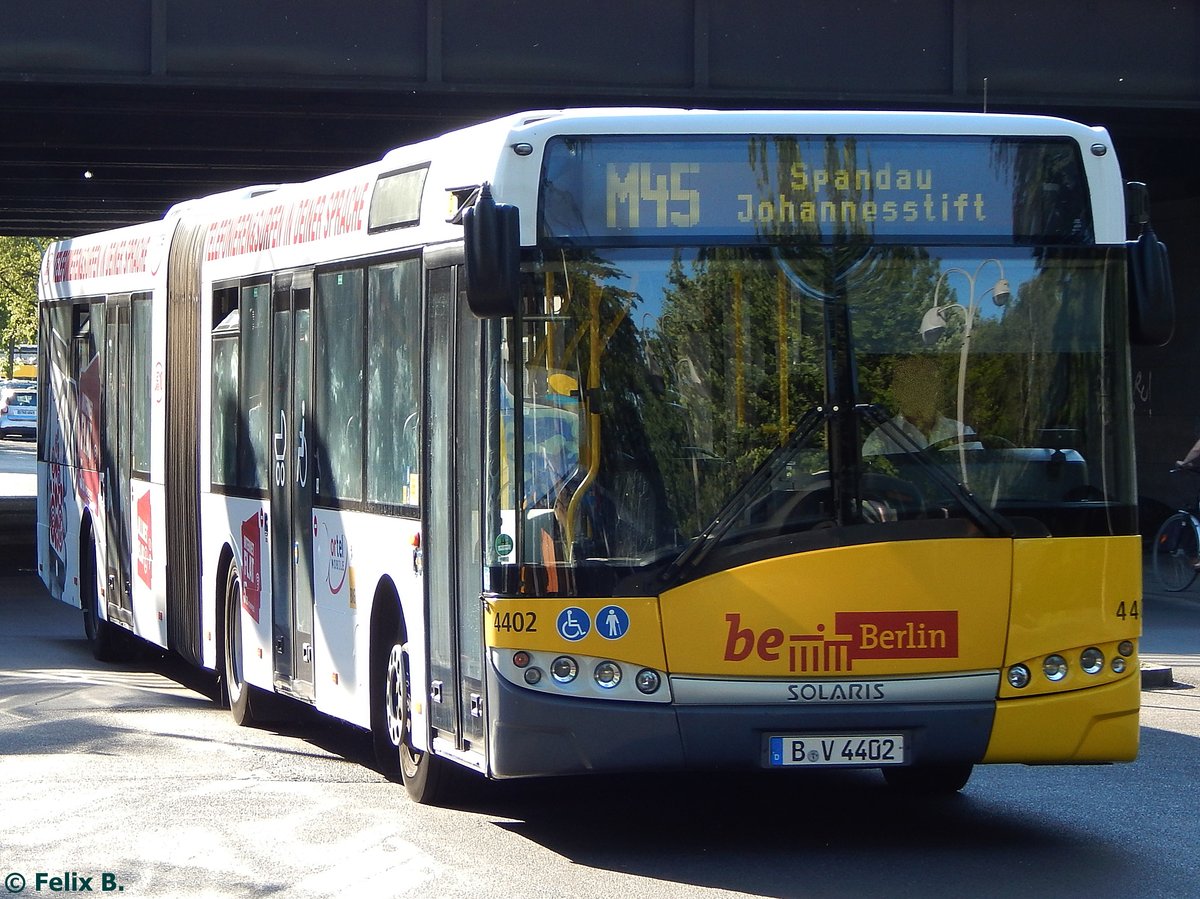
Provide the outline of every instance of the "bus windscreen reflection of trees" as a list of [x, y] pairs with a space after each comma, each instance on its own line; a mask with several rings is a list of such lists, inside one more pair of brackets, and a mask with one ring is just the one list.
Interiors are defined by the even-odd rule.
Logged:
[[[825, 403], [824, 297], [809, 284], [833, 283], [831, 253], [818, 249], [805, 258], [746, 247], [617, 251], [542, 270], [535, 312], [526, 315], [525, 454], [526, 508], [553, 510], [560, 538], [574, 545], [574, 559], [600, 558], [644, 561], [679, 548], [708, 526], [721, 507], [767, 457], [789, 438], [802, 415]], [[894, 352], [920, 348], [916, 326], [937, 277], [937, 267], [922, 250], [879, 247], [858, 263], [842, 288], [856, 299], [856, 338]], [[828, 470], [824, 430], [818, 427], [793, 463], [806, 473]], [[627, 270], [653, 273], [642, 293], [626, 289]], [[534, 534], [527, 556], [550, 562], [541, 534]], [[861, 373], [870, 385], [887, 376], [875, 367]]]
[[[745, 537], [803, 491], [827, 486], [840, 461], [830, 457], [831, 428], [861, 447], [877, 423], [863, 414], [818, 422], [782, 461], [778, 454], [806, 413], [833, 404], [826, 381], [828, 321], [843, 312], [842, 352], [855, 404], [873, 404], [885, 419], [901, 412], [902, 398], [894, 383], [909, 358], [921, 356], [931, 389], [947, 401], [941, 415], [964, 423], [964, 432], [914, 459], [912, 446], [890, 455], [863, 452], [852, 473], [863, 507], [839, 524], [970, 516], [972, 501], [1002, 510], [1101, 499], [1111, 492], [1104, 473], [1088, 463], [1104, 457], [1105, 396], [1094, 387], [1114, 361], [1102, 354], [1104, 319], [1095, 309], [1110, 273], [1095, 254], [1015, 248], [978, 250], [878, 245], [855, 253], [836, 248], [735, 247], [616, 250], [568, 256], [539, 268], [524, 319], [524, 443], [526, 560], [550, 564], [602, 561], [637, 565], [673, 556], [709, 526], [768, 456], [774, 466], [757, 523], [746, 517]], [[1015, 275], [1001, 306], [991, 302], [991, 274], [970, 285], [956, 273], [995, 268]], [[877, 514], [868, 507], [873, 484], [898, 489], [900, 479], [915, 485], [909, 496]], [[953, 309], [935, 340], [920, 332], [923, 319], [933, 305]], [[784, 529], [813, 527], [838, 517], [826, 507], [820, 516], [787, 522]], [[945, 469], [946, 477], [931, 476], [930, 462]]]
[[661, 416], [660, 398], [633, 315], [641, 298], [617, 285], [623, 275], [604, 261], [589, 257], [564, 265], [546, 266], [538, 273], [524, 318], [523, 458], [526, 535], [525, 558], [549, 565], [593, 559], [637, 559], [674, 540], [672, 526], [664, 517], [663, 481], [647, 430], [646, 420]]
[[[920, 348], [914, 325], [937, 277], [937, 267], [923, 251], [907, 247], [877, 247], [868, 252], [817, 248], [793, 252], [723, 249], [701, 252], [687, 267], [677, 255], [672, 264], [655, 346], [671, 361], [666, 367], [675, 377], [669, 384], [686, 413], [689, 443], [703, 464], [673, 468], [672, 509], [688, 537], [708, 526], [721, 507], [767, 457], [789, 439], [803, 415], [827, 404], [825, 328], [831, 305], [849, 305], [852, 334], [844, 351], [858, 350], [857, 369], [860, 391], [880, 397], [888, 372], [876, 359], [881, 351], [887, 360]], [[811, 478], [829, 470], [826, 429], [818, 426], [776, 478], [785, 489], [798, 487], [796, 478]]]
[[[1037, 446], [1041, 431], [1057, 427], [1083, 428], [1088, 421], [1099, 421], [1098, 395], [1094, 388], [1105, 321], [1096, 312], [1104, 293], [1104, 268], [1094, 260], [1046, 253], [1037, 262], [1034, 276], [1022, 284], [1000, 316], [976, 319], [971, 337], [969, 366], [965, 380], [972, 414], [985, 428], [1020, 446]], [[935, 350], [957, 356], [966, 323], [960, 315], [936, 343]]]

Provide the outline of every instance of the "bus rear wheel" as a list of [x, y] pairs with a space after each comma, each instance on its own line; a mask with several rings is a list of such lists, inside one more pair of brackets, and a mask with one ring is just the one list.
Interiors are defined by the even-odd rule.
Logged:
[[890, 787], [909, 793], [928, 796], [951, 795], [958, 793], [965, 787], [973, 771], [973, 764], [951, 764], [949, 765], [925, 765], [886, 767], [881, 770], [885, 780]]
[[89, 536], [85, 541], [80, 558], [80, 597], [83, 616], [84, 631], [95, 660], [107, 662], [123, 661], [127, 656], [129, 647], [128, 639], [120, 628], [100, 617], [98, 567], [94, 543]]
[[244, 679], [241, 619], [241, 586], [236, 564], [230, 564], [226, 581], [224, 611], [223, 654], [225, 690], [233, 720], [239, 726], [252, 725], [255, 720], [251, 705], [251, 693], [253, 689]]
[[[398, 773], [410, 798], [421, 804], [434, 804], [443, 794], [447, 763], [429, 753], [415, 749], [412, 744], [411, 685], [407, 652], [398, 632], [388, 651], [382, 686], [383, 724], [385, 728], [386, 744], [393, 760], [397, 761]], [[377, 747], [383, 742], [378, 734]]]

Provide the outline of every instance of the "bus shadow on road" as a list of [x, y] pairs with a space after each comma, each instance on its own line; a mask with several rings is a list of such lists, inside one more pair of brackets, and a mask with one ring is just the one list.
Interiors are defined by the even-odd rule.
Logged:
[[998, 895], [1014, 858], [1036, 870], [1045, 862], [1042, 875], [1063, 865], [1075, 871], [1073, 887], [1127, 881], [1136, 861], [1135, 853], [1083, 839], [1080, 832], [1047, 816], [1036, 817], [996, 803], [986, 789], [935, 799], [914, 797], [891, 791], [873, 770], [783, 776], [727, 774], [620, 777], [520, 785], [520, 793], [500, 784], [509, 801], [487, 808], [520, 819], [495, 823], [581, 865], [679, 883], [765, 895], [861, 896]]
[[[873, 770], [784, 776], [719, 774], [654, 777], [605, 778], [568, 787], [538, 784], [529, 798], [512, 803], [506, 812], [523, 820], [496, 823], [583, 865], [678, 882], [763, 895], [880, 895], [882, 869], [905, 870], [886, 895], [929, 895], [932, 888], [925, 865], [948, 853], [956, 859], [947, 869], [960, 872], [964, 857], [993, 863], [998, 857], [1066, 844], [1054, 826], [995, 811], [969, 794], [938, 799], [918, 799], [890, 791]], [[564, 823], [563, 806], [581, 810]]]
[[[1043, 767], [981, 766], [962, 794], [938, 798], [913, 796], [888, 789], [877, 771], [656, 775], [582, 778], [490, 784], [456, 807], [508, 817], [495, 823], [581, 865], [681, 883], [767, 895], [1017, 895], [1027, 888], [1061, 887], [1069, 895], [1120, 890], [1146, 895], [1147, 857], [1162, 854], [1144, 844], [1157, 841], [1168, 821], [1187, 821], [1192, 812], [1177, 787], [1188, 782], [1200, 740], [1186, 734], [1143, 727], [1141, 757], [1131, 765]], [[1179, 857], [1180, 871], [1173, 874], [1170, 862], [1155, 861], [1150, 879], [1170, 884], [1192, 861]]]

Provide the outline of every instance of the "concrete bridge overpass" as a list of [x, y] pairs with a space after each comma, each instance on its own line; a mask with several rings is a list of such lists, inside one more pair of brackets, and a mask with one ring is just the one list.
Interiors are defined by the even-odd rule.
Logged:
[[389, 147], [512, 110], [570, 105], [668, 105], [726, 107], [836, 107], [1019, 111], [1062, 115], [1111, 128], [1128, 178], [1150, 183], [1159, 233], [1171, 245], [1180, 312], [1175, 342], [1166, 348], [1138, 349], [1138, 435], [1143, 493], [1163, 503], [1178, 504], [1164, 471], [1200, 431], [1196, 353], [1200, 316], [1194, 309], [1200, 257], [1190, 250], [1200, 236], [1200, 7], [1194, 0], [768, 0], [357, 0], [340, 3], [294, 0], [44, 0], [0, 3], [0, 233], [67, 236], [158, 217], [174, 202], [247, 184], [302, 180], [377, 158]]
[[388, 148], [462, 123], [518, 109], [565, 105], [826, 106], [1014, 110], [1063, 114], [1112, 127], [1130, 175], [1148, 176], [1159, 197], [1200, 195], [1194, 162], [1200, 141], [1200, 9], [1197, 4], [1146, 0], [917, 0], [866, 2], [839, 0], [615, 0], [358, 0], [346, 4], [307, 0], [45, 0], [0, 6], [0, 234], [73, 234], [155, 217], [175, 201], [246, 184], [303, 179], [375, 158]]

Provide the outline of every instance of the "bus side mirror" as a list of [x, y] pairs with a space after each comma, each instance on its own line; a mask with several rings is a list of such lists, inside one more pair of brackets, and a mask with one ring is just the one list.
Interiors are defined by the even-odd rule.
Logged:
[[1134, 182], [1126, 186], [1132, 221], [1141, 225], [1141, 232], [1137, 240], [1128, 242], [1130, 339], [1133, 343], [1141, 345], [1161, 346], [1170, 341], [1174, 328], [1174, 295], [1168, 256], [1165, 245], [1159, 241], [1149, 222], [1148, 197], [1144, 184]]
[[475, 315], [482, 318], [512, 316], [516, 314], [519, 298], [519, 212], [518, 207], [494, 203], [489, 184], [484, 183], [476, 203], [463, 212], [467, 304]]

